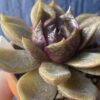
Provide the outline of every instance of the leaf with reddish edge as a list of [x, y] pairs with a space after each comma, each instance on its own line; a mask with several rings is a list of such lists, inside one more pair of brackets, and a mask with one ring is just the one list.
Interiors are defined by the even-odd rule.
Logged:
[[61, 40], [60, 42], [51, 44], [46, 47], [45, 46], [45, 50], [48, 55], [50, 59], [57, 63], [62, 63], [71, 58], [74, 52], [72, 47], [67, 43], [65, 39]]
[[72, 57], [79, 46], [80, 44], [80, 36], [79, 38], [80, 34], [79, 30], [75, 28], [71, 35], [68, 39], [64, 40], [66, 39], [61, 40], [60, 42], [51, 44], [46, 47], [45, 48], [46, 53], [47, 53], [50, 58], [51, 59], [56, 62], [58, 63], [62, 63], [68, 60]]

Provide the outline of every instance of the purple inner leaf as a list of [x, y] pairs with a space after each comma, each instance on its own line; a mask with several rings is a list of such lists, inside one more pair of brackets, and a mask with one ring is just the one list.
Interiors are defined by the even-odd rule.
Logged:
[[38, 47], [42, 49], [47, 45], [43, 32], [42, 28], [42, 24], [41, 21], [33, 32], [32, 36], [32, 40]]

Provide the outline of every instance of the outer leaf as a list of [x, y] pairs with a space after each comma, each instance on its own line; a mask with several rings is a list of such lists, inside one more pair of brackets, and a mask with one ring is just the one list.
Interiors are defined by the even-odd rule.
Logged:
[[87, 19], [91, 17], [97, 16], [95, 15], [97, 14], [93, 14], [89, 13], [91, 14], [87, 13], [83, 13], [85, 14], [82, 14], [76, 17], [76, 19], [78, 22], [78, 24], [80, 24]]
[[[93, 36], [94, 34], [95, 36], [95, 33], [98, 27], [99, 23], [98, 22], [88, 27], [84, 28], [82, 34], [83, 38], [83, 42], [81, 46], [80, 45], [80, 49], [82, 49], [87, 45], [92, 44], [89, 42], [92, 42], [90, 41]], [[93, 39], [92, 41], [93, 42]]]
[[98, 66], [94, 68], [87, 68], [81, 69], [83, 68], [77, 69], [85, 73], [93, 75], [100, 76], [100, 66]]
[[12, 50], [14, 50], [14, 49], [10, 43], [2, 36], [0, 36], [0, 48], [4, 48]]
[[1, 26], [4, 33], [6, 37], [12, 41], [17, 45], [22, 47], [22, 42], [21, 44], [22, 37], [31, 38], [32, 33], [29, 31], [24, 27], [23, 26], [11, 23], [6, 23], [8, 22], [1, 21]]
[[72, 59], [65, 64], [67, 64], [73, 67], [80, 68], [92, 68], [96, 67], [100, 65], [100, 53], [93, 53], [83, 52], [76, 57]]
[[81, 28], [83, 29], [90, 26], [94, 24], [96, 28], [97, 25], [95, 24], [98, 23], [98, 26], [94, 35], [91, 40], [94, 41], [92, 40], [96, 40], [96, 42], [100, 40], [100, 23], [99, 19], [100, 21], [100, 16], [93, 16], [95, 17], [91, 17], [87, 19], [81, 24], [80, 25]]
[[5, 22], [15, 24], [20, 25], [27, 29], [27, 30], [31, 32], [31, 28], [24, 22], [23, 21], [22, 19], [10, 16], [0, 15], [0, 20]]
[[28, 53], [23, 50], [13, 50], [0, 48], [0, 68], [4, 69], [3, 70], [15, 73], [20, 73], [29, 71], [36, 68], [40, 66], [40, 62], [36, 60], [32, 57], [28, 54], [30, 53]]
[[50, 44], [50, 45], [45, 48], [45, 50], [50, 58], [54, 61], [58, 63], [61, 63], [66, 61], [71, 58], [79, 46], [80, 44], [80, 34], [78, 30], [76, 29], [75, 28], [73, 32], [67, 40], [64, 40], [64, 39], [57, 43]]
[[41, 76], [46, 82], [50, 84], [57, 85], [65, 81], [66, 80], [68, 80], [70, 78], [71, 74], [67, 67], [63, 65], [58, 64], [49, 62], [45, 62], [43, 63], [42, 63], [39, 69], [39, 72]]
[[32, 42], [32, 41], [26, 38], [22, 38], [22, 42], [25, 49], [36, 59], [40, 61], [47, 60], [47, 58], [44, 52], [33, 43]]
[[80, 28], [82, 28], [82, 29], [91, 25], [95, 23], [100, 21], [100, 17], [98, 16], [94, 16], [92, 17], [91, 17], [87, 19], [83, 22], [80, 24]]
[[18, 92], [20, 96], [20, 99], [23, 100], [53, 100], [55, 96], [57, 91], [56, 88], [56, 87], [50, 85], [44, 82], [43, 80], [39, 75], [38, 70], [34, 70], [34, 71], [29, 72], [24, 75], [19, 81], [17, 86], [18, 88]]
[[95, 86], [93, 85], [91, 81], [86, 78], [80, 73], [73, 71], [72, 72], [72, 77], [67, 81], [59, 85], [58, 86], [58, 90], [65, 96], [72, 99], [79, 100], [96, 100], [97, 94], [97, 90]]

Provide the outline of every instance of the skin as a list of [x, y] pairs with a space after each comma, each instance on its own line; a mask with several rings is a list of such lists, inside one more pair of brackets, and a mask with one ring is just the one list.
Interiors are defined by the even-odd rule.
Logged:
[[17, 80], [15, 76], [14, 75], [14, 74], [6, 72], [5, 71], [5, 75], [7, 79], [8, 83], [9, 86], [13, 94], [13, 95], [17, 97], [17, 100], [20, 100], [20, 98], [18, 94], [17, 90], [16, 86], [17, 88], [16, 84], [17, 86]]
[[13, 96], [13, 94], [12, 94], [8, 85], [7, 80], [5, 73], [5, 72], [0, 70], [0, 100], [12, 100]]

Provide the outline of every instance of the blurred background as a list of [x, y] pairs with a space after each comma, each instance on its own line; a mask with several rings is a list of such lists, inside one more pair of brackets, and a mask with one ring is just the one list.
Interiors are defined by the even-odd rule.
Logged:
[[[28, 25], [31, 25], [30, 18], [30, 12], [33, 5], [36, 0], [0, 0], [0, 15], [1, 13], [6, 15], [19, 17], [23, 19]], [[100, 0], [56, 0], [59, 5], [66, 11], [67, 10], [69, 5], [73, 6], [72, 7], [73, 12], [74, 16], [76, 16], [82, 13], [99, 13], [100, 9]], [[49, 0], [43, 0], [47, 3], [48, 3], [51, 1]], [[0, 30], [0, 34], [2, 34], [1, 28]]]

